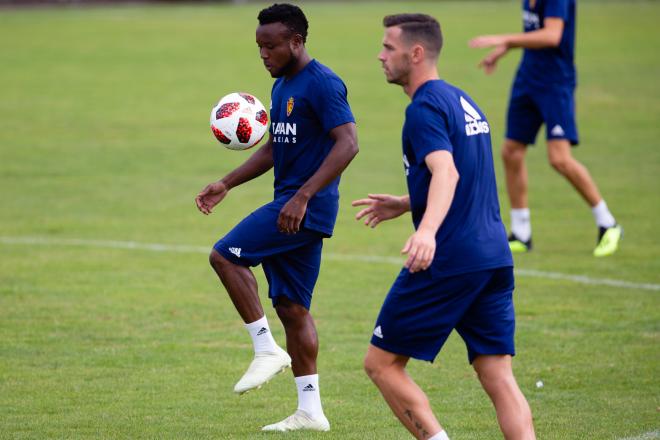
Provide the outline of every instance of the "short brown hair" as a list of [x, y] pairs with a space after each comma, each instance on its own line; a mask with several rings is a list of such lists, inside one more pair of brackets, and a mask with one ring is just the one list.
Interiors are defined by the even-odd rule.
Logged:
[[404, 14], [387, 15], [383, 20], [383, 26], [388, 27], [399, 26], [402, 30], [402, 37], [409, 43], [420, 43], [435, 59], [439, 56], [443, 43], [443, 39], [440, 24], [435, 18], [425, 14], [413, 14], [408, 13]]

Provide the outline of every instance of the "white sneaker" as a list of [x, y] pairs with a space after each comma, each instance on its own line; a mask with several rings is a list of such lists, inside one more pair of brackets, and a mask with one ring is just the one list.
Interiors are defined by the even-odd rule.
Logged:
[[255, 388], [259, 388], [275, 376], [291, 366], [291, 359], [287, 352], [278, 346], [276, 352], [262, 352], [256, 354], [248, 369], [241, 379], [236, 384], [234, 388], [234, 393], [242, 394]]
[[278, 431], [282, 432], [298, 430], [305, 430], [326, 431], [330, 431], [330, 424], [326, 417], [323, 415], [317, 418], [313, 419], [305, 411], [298, 409], [294, 414], [277, 423], [262, 427], [262, 431]]

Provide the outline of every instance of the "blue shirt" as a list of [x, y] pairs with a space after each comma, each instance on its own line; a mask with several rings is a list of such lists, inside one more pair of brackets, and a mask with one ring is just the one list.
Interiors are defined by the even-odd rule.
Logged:
[[561, 19], [565, 22], [561, 41], [558, 47], [541, 49], [524, 49], [522, 60], [519, 67], [516, 80], [525, 83], [538, 86], [559, 85], [575, 87], [576, 83], [576, 72], [574, 61], [576, 6], [575, 0], [523, 0], [523, 18], [524, 32], [530, 32], [542, 28], [546, 18], [552, 17]]
[[436, 252], [431, 267], [432, 275], [447, 276], [483, 270], [512, 266], [513, 262], [507, 239], [505, 228], [501, 220], [494, 169], [489, 125], [484, 115], [468, 95], [461, 90], [441, 80], [431, 80], [419, 87], [407, 109], [402, 137], [404, 166], [409, 192], [413, 224], [417, 229], [426, 210], [431, 173], [424, 160], [428, 154], [438, 150], [446, 150], [452, 154], [455, 165], [460, 176], [450, 208], [436, 235]]
[[[270, 113], [271, 119], [270, 132], [273, 138], [274, 180], [274, 199], [282, 197], [290, 198], [319, 168], [335, 144], [328, 134], [334, 127], [355, 121], [347, 100], [347, 88], [336, 74], [316, 60], [312, 60], [303, 69], [290, 79], [278, 78], [272, 88]], [[332, 234], [338, 210], [339, 193], [338, 188], [340, 178], [338, 177], [317, 193], [309, 200], [303, 224], [305, 228], [320, 232], [328, 236]]]

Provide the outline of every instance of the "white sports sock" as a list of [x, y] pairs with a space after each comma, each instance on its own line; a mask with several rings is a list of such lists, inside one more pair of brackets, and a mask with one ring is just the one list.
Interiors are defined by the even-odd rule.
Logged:
[[449, 440], [449, 438], [446, 433], [446, 431], [442, 430], [430, 438], [429, 440]]
[[255, 353], [264, 352], [274, 352], [278, 344], [274, 340], [270, 331], [266, 316], [264, 315], [262, 318], [252, 323], [244, 324], [250, 335], [251, 336]]
[[614, 218], [610, 212], [603, 198], [599, 203], [592, 208], [592, 213], [594, 217], [596, 224], [600, 227], [609, 228], [615, 226], [616, 222]]
[[511, 231], [516, 238], [524, 242], [528, 242], [531, 237], [531, 229], [530, 212], [529, 208], [521, 208], [517, 209], [511, 209]]
[[321, 403], [319, 387], [318, 385], [319, 379], [318, 373], [311, 375], [295, 377], [298, 394], [298, 409], [303, 410], [309, 414], [314, 419], [324, 415]]

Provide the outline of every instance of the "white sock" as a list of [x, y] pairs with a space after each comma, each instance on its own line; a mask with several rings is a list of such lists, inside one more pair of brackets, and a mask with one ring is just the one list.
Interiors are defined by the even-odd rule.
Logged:
[[244, 324], [250, 335], [251, 336], [255, 353], [264, 352], [274, 352], [277, 346], [277, 344], [273, 338], [269, 328], [268, 322], [265, 314], [262, 318], [252, 323]]
[[298, 409], [303, 410], [309, 414], [313, 418], [317, 418], [324, 415], [321, 403], [319, 388], [318, 384], [319, 380], [318, 374], [295, 377], [298, 394]]
[[614, 218], [610, 212], [603, 198], [598, 204], [592, 207], [592, 211], [596, 224], [600, 227], [609, 228], [615, 226], [616, 222]]
[[531, 237], [531, 229], [530, 212], [529, 208], [521, 208], [517, 209], [511, 209], [511, 231], [515, 237], [524, 242], [528, 241]]
[[446, 431], [442, 430], [430, 438], [429, 440], [449, 440], [449, 438], [446, 433]]

